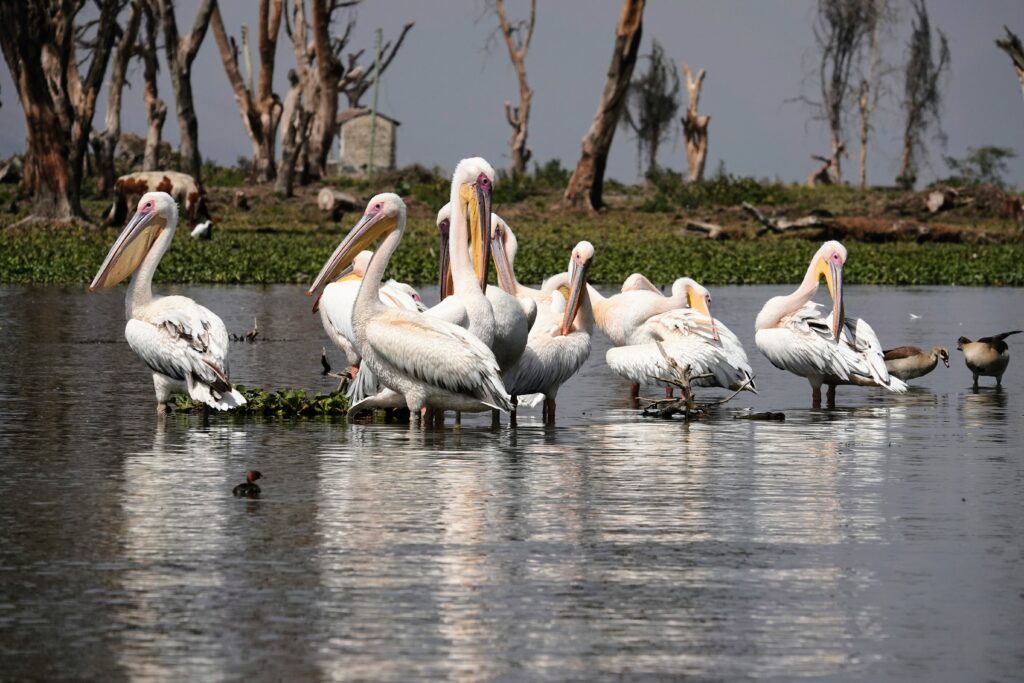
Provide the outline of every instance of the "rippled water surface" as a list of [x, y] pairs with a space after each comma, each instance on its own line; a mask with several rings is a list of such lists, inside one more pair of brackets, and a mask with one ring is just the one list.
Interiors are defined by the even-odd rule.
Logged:
[[[602, 679], [649, 677], [710, 679], [1009, 680], [1024, 672], [1024, 343], [1011, 338], [1012, 361], [1000, 393], [986, 380], [977, 395], [954, 341], [1023, 326], [1024, 298], [1020, 290], [847, 287], [848, 309], [869, 319], [885, 345], [947, 345], [952, 360], [899, 396], [851, 387], [840, 388], [837, 411], [811, 411], [807, 382], [773, 369], [753, 347], [753, 319], [764, 299], [789, 288], [716, 288], [716, 313], [742, 338], [756, 373], [761, 395], [736, 398], [707, 421], [688, 424], [643, 419], [627, 405], [627, 386], [602, 365], [606, 342], [597, 337], [590, 362], [559, 394], [559, 426], [545, 430], [536, 411], [524, 411], [518, 430], [490, 428], [488, 419], [467, 416], [461, 428], [432, 431], [397, 425], [346, 425], [343, 421], [171, 416], [158, 428], [149, 373], [123, 340], [123, 290], [88, 295], [78, 289], [4, 287], [0, 300], [0, 678], [173, 679]], [[251, 386], [328, 390], [333, 382], [318, 375], [323, 333], [298, 287], [176, 288], [221, 314], [231, 331], [246, 331], [256, 315], [263, 342], [231, 345], [232, 380]], [[251, 467], [265, 474], [261, 500], [235, 500], [230, 491]], [[746, 407], [785, 411], [782, 424], [731, 419]]]

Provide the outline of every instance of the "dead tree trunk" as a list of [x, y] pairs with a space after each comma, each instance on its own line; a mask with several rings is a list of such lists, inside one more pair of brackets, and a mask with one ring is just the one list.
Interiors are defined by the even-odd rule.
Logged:
[[866, 189], [866, 167], [867, 147], [870, 128], [870, 117], [872, 109], [871, 96], [871, 87], [869, 81], [865, 79], [861, 81], [858, 102], [861, 119], [859, 159], [859, 186], [861, 190]]
[[191, 73], [192, 64], [203, 40], [216, 4], [216, 0], [202, 0], [190, 33], [185, 36], [179, 36], [173, 0], [157, 0], [164, 30], [165, 47], [180, 129], [180, 153], [182, 170], [191, 175], [201, 184], [202, 157], [198, 147], [198, 124], [194, 106]]
[[[527, 146], [528, 122], [533, 91], [528, 86], [525, 65], [525, 58], [534, 30], [536, 14], [536, 0], [531, 0], [529, 19], [514, 26], [509, 23], [506, 14], [504, 0], [495, 0], [495, 8], [509, 55], [516, 73], [519, 91], [519, 105], [514, 108], [509, 100], [505, 102], [506, 119], [513, 130], [510, 145], [512, 156], [512, 168], [515, 173], [524, 174], [527, 170], [527, 165], [532, 155], [531, 151]], [[517, 42], [515, 34], [522, 36]]]
[[144, 39], [139, 43], [138, 48], [144, 67], [144, 99], [148, 125], [145, 144], [142, 171], [156, 171], [160, 165], [159, 152], [163, 126], [166, 118], [167, 110], [166, 104], [159, 98], [157, 79], [158, 75], [157, 38], [158, 31], [157, 18], [154, 14], [152, 5], [148, 2], [142, 2], [146, 22], [146, 33]]
[[1018, 36], [1012, 32], [1008, 27], [1004, 26], [1007, 36], [1006, 38], [995, 40], [996, 45], [1008, 55], [1012, 61], [1013, 66], [1021, 86], [1023, 96], [1024, 94], [1024, 46]]
[[276, 134], [282, 111], [280, 99], [272, 92], [272, 83], [276, 48], [284, 0], [259, 0], [258, 45], [260, 58], [259, 79], [255, 94], [242, 76], [238, 64], [237, 46], [227, 35], [218, 7], [214, 9], [210, 20], [215, 39], [244, 124], [253, 146], [252, 179], [260, 183], [273, 181], [276, 176], [275, 151]]
[[[348, 64], [340, 83], [339, 87], [347, 99], [349, 108], [359, 108], [361, 99], [373, 85], [375, 80], [373, 69], [359, 66], [357, 62], [364, 52], [359, 51], [355, 53], [350, 53], [347, 58]], [[403, 42], [406, 35], [414, 25], [414, 21], [406, 24], [395, 42], [389, 41], [381, 47], [381, 60], [379, 75], [383, 74], [393, 60]], [[343, 40], [347, 41], [347, 33]], [[350, 30], [354, 24], [349, 26]]]
[[25, 186], [34, 196], [33, 219], [69, 221], [85, 217], [80, 201], [80, 190], [97, 98], [117, 34], [117, 15], [121, 6], [120, 0], [102, 0], [96, 3], [99, 13], [88, 49], [91, 56], [85, 78], [80, 77], [76, 52], [77, 29], [74, 21], [82, 5], [68, 2], [56, 4], [40, 0], [29, 2], [0, 2], [0, 19], [5, 27], [0, 42], [19, 93], [26, 119], [28, 144], [25, 165]]
[[71, 186], [70, 177], [68, 144], [42, 65], [42, 44], [53, 39], [53, 29], [49, 21], [46, 8], [37, 3], [21, 3], [3, 2], [0, 6], [0, 17], [5, 28], [0, 34], [4, 55], [11, 72], [25, 115], [27, 140], [23, 179], [24, 185], [33, 198], [33, 215], [39, 218], [69, 220], [82, 215], [77, 187]]
[[309, 144], [309, 151], [313, 168], [316, 175], [322, 177], [326, 176], [326, 163], [336, 127], [339, 88], [342, 69], [330, 40], [330, 16], [334, 5], [326, 0], [311, 0], [311, 24], [315, 54], [318, 89], [318, 93]]
[[93, 138], [92, 143], [94, 147], [97, 165], [96, 191], [100, 197], [111, 197], [116, 176], [114, 161], [116, 149], [121, 135], [121, 114], [122, 94], [129, 62], [135, 51], [135, 42], [141, 20], [143, 0], [135, 0], [132, 5], [131, 13], [127, 24], [118, 43], [107, 87], [108, 99], [104, 130]]
[[311, 109], [315, 104], [317, 96], [316, 72], [312, 67], [316, 49], [307, 41], [307, 23], [305, 15], [304, 2], [294, 2], [293, 8], [291, 36], [296, 63], [295, 69], [289, 72], [290, 88], [283, 107], [282, 120], [282, 157], [275, 189], [279, 196], [292, 197], [296, 168], [302, 167], [302, 183], [307, 181], [308, 147], [312, 117]]
[[605, 84], [595, 117], [581, 144], [582, 152], [564, 195], [564, 201], [572, 207], [584, 207], [592, 211], [600, 209], [603, 205], [602, 197], [604, 173], [611, 144], [625, 101], [625, 97], [637, 59], [642, 31], [642, 18], [646, 0], [624, 0], [617, 24], [614, 49]]
[[708, 148], [707, 128], [710, 121], [710, 115], [698, 115], [698, 105], [702, 83], [706, 74], [704, 69], [700, 69], [695, 80], [688, 65], [684, 63], [683, 68], [688, 95], [688, 104], [685, 116], [682, 120], [686, 149], [688, 169], [688, 178], [691, 182], [702, 180], [705, 167]]

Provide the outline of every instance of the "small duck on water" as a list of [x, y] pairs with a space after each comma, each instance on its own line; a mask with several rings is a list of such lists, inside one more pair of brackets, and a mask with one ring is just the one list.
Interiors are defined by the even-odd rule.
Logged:
[[929, 353], [915, 346], [902, 346], [882, 352], [886, 367], [891, 375], [905, 381], [923, 376], [934, 370], [940, 359], [948, 369], [949, 365], [949, 353], [944, 347], [934, 347]]
[[973, 390], [978, 391], [978, 376], [996, 376], [996, 387], [1001, 387], [1001, 378], [1007, 368], [1009, 360], [1008, 344], [1004, 341], [1008, 336], [1020, 333], [1021, 329], [972, 341], [965, 337], [960, 337], [956, 348], [963, 352], [966, 364], [973, 374]]
[[234, 487], [233, 494], [236, 497], [241, 497], [258, 498], [262, 489], [254, 482], [262, 477], [261, 472], [254, 470], [249, 470], [246, 476], [246, 482], [240, 484]]

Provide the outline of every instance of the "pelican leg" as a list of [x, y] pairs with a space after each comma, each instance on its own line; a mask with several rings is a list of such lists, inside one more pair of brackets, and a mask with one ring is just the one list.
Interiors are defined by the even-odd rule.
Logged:
[[518, 397], [513, 394], [510, 398], [511, 403], [512, 407], [510, 413], [509, 427], [517, 427], [517, 403]]
[[445, 412], [442, 410], [434, 410], [434, 417], [433, 426], [435, 429], [439, 429], [443, 430], [445, 425]]
[[556, 410], [555, 399], [551, 398], [545, 398], [544, 403], [544, 424], [552, 426], [555, 424], [555, 412]]
[[827, 390], [827, 408], [831, 409], [835, 409], [836, 385], [830, 383]]
[[979, 390], [979, 386], [978, 382], [979, 376], [977, 373], [973, 373], [973, 391], [976, 392]]
[[634, 404], [638, 402], [639, 397], [640, 385], [639, 383], [632, 383], [630, 386], [630, 398], [634, 403]]
[[461, 426], [461, 411], [456, 411], [455, 414], [454, 425], [457, 426]]
[[820, 384], [816, 385], [812, 383], [812, 409], [816, 410], [821, 408], [821, 388]]
[[492, 428], [500, 428], [500, 413], [497, 409], [492, 409], [491, 413], [492, 419]]

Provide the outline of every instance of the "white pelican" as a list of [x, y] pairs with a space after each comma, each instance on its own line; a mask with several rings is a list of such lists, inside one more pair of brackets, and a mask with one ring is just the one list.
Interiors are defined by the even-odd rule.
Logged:
[[585, 277], [594, 257], [594, 247], [588, 242], [584, 241], [577, 244], [571, 255], [568, 271], [554, 276], [545, 282], [541, 291], [549, 296], [549, 301], [538, 305], [537, 319], [530, 332], [526, 350], [515, 365], [504, 376], [506, 387], [514, 397], [536, 393], [544, 394], [542, 418], [545, 424], [553, 425], [555, 421], [556, 397], [559, 387], [577, 372], [589, 356], [594, 319]]
[[429, 407], [442, 410], [479, 411], [497, 408], [506, 411], [511, 408], [493, 353], [475, 336], [462, 328], [424, 314], [384, 306], [379, 297], [383, 272], [400, 242], [406, 226], [406, 207], [399, 196], [385, 192], [371, 199], [363, 215], [325, 264], [307, 292], [311, 295], [324, 283], [332, 279], [365, 247], [382, 236], [386, 236], [369, 264], [355, 302], [352, 319], [355, 346], [364, 367], [368, 367], [383, 385], [402, 395], [410, 411], [418, 417], [422, 408]]
[[[879, 386], [898, 393], [906, 392], [906, 385], [888, 372], [877, 336], [863, 319], [846, 319], [843, 298], [843, 269], [847, 256], [846, 248], [835, 240], [822, 245], [812, 259], [801, 285], [791, 295], [774, 297], [765, 304], [756, 319], [755, 343], [765, 356], [777, 367], [807, 378], [812, 388], [812, 407], [821, 408], [821, 384], [828, 385], [828, 407], [835, 407], [835, 386], [839, 384], [855, 384], [867, 386]], [[818, 287], [823, 275], [833, 302], [831, 315], [822, 317], [819, 305], [811, 301]]]
[[[531, 301], [522, 301], [500, 287], [486, 285], [485, 295], [491, 306], [494, 319], [494, 338], [491, 347], [503, 372], [508, 370], [518, 359], [525, 349], [530, 328], [536, 316], [536, 305]], [[504, 226], [504, 221], [496, 214], [491, 213], [491, 236], [482, 241], [489, 243], [486, 248], [476, 241], [481, 238], [478, 231], [471, 232], [469, 248], [472, 253], [472, 264], [479, 281], [486, 282], [488, 275], [488, 256], [493, 257], [501, 281], [503, 274], [499, 255], [490, 248], [495, 230], [500, 232], [499, 225]], [[451, 203], [442, 207], [437, 216], [437, 226], [441, 236], [442, 254], [454, 248], [450, 240]], [[448, 259], [442, 258], [440, 266], [441, 297], [445, 296], [448, 283], [452, 280]]]
[[[709, 291], [691, 278], [679, 278], [673, 285], [671, 297], [654, 294], [645, 286], [629, 290], [611, 299], [640, 295], [654, 296], [662, 300], [653, 302], [646, 300], [636, 306], [632, 315], [627, 314], [623, 325], [627, 344], [609, 349], [606, 354], [606, 362], [613, 371], [633, 382], [633, 393], [641, 383], [669, 376], [671, 372], [656, 342], [661, 342], [666, 353], [683, 367], [688, 367], [694, 385], [719, 387], [736, 390], [754, 390], [753, 374], [743, 347], [736, 335], [710, 313], [711, 297]], [[652, 315], [647, 314], [670, 302], [675, 303], [681, 298], [687, 305]]]
[[[353, 345], [352, 316], [353, 306], [368, 265], [373, 255], [372, 251], [364, 250], [357, 255], [349, 268], [344, 271], [332, 282], [326, 285], [314, 304], [313, 313], [319, 313], [324, 330], [333, 343], [345, 354], [347, 362], [352, 368], [354, 377], [359, 364], [359, 356]], [[381, 287], [380, 294], [381, 301], [386, 305], [413, 311], [423, 312], [426, 308], [416, 290], [407, 284], [390, 280]]]
[[173, 395], [187, 392], [192, 399], [221, 411], [245, 404], [245, 398], [231, 386], [228, 373], [227, 354], [229, 341], [225, 326], [218, 316], [189, 298], [181, 296], [153, 297], [152, 278], [163, 255], [171, 245], [178, 219], [177, 205], [168, 193], [150, 192], [143, 195], [133, 216], [111, 248], [89, 288], [90, 292], [98, 288], [112, 287], [134, 272], [126, 293], [126, 337], [129, 345], [153, 371], [158, 411], [162, 412]]

